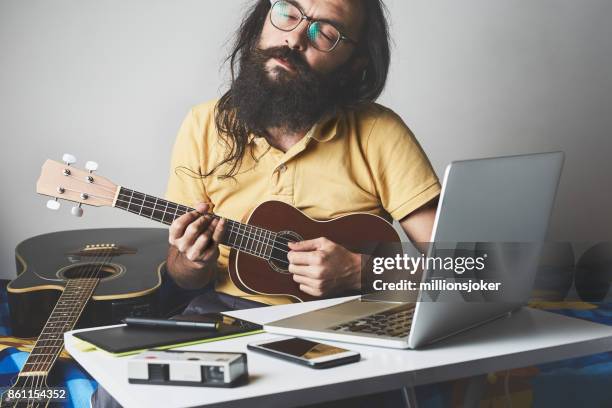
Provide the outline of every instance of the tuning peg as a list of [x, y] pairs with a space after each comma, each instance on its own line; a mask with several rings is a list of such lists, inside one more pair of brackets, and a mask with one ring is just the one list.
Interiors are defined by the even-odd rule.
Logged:
[[57, 210], [59, 209], [61, 204], [57, 199], [51, 199], [47, 201], [46, 207], [49, 209], [53, 210]]
[[81, 208], [81, 204], [77, 205], [79, 206], [75, 206], [71, 208], [71, 213], [73, 216], [80, 217], [83, 215], [83, 209]]
[[70, 165], [76, 162], [76, 157], [70, 154], [66, 153], [64, 155], [63, 153], [62, 159], [65, 164]]
[[97, 170], [98, 168], [98, 163], [93, 161], [87, 161], [85, 165], [85, 168], [91, 173]]

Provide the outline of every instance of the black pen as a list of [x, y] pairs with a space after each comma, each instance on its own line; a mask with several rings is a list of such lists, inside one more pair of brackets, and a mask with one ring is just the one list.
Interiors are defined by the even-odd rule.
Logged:
[[133, 326], [155, 328], [165, 328], [188, 329], [198, 329], [212, 331], [217, 331], [219, 328], [219, 323], [213, 322], [205, 322], [185, 321], [165, 319], [143, 318], [131, 317], [127, 317], [122, 321], [129, 326]]

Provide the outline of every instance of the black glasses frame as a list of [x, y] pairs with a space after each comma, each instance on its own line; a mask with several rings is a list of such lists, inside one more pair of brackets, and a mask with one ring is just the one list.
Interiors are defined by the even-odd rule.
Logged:
[[337, 46], [341, 41], [344, 41], [357, 45], [357, 41], [354, 40], [347, 36], [337, 27], [333, 23], [326, 21], [318, 20], [306, 15], [297, 5], [291, 2], [284, 0], [277, 0], [272, 3], [271, 10], [276, 6], [281, 3], [285, 3], [295, 8], [299, 11], [301, 18], [294, 27], [287, 29], [281, 28], [274, 24], [272, 17], [272, 11], [269, 16], [270, 22], [276, 29], [286, 32], [290, 32], [296, 29], [305, 19], [308, 23], [307, 30], [308, 33], [312, 24], [319, 22], [323, 22], [330, 25], [338, 31], [339, 35], [338, 39], [335, 43], [331, 48], [327, 50], [317, 47], [315, 43], [307, 35], [309, 43], [316, 49], [323, 52], [332, 52]]

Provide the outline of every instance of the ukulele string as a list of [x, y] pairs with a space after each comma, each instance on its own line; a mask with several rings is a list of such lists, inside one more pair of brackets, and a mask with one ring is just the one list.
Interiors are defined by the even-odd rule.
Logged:
[[[109, 198], [109, 197], [99, 195], [90, 193], [87, 193], [88, 198], [89, 197], [94, 197], [103, 200], [108, 200], [112, 202], [113, 198]], [[65, 193], [67, 191], [73, 192], [79, 194], [81, 194], [81, 192], [77, 190], [72, 189], [67, 187], [62, 187]]]
[[[141, 193], [138, 194], [143, 194], [144, 198], [136, 198], [143, 201], [141, 208], [145, 208], [150, 209], [154, 211], [160, 211], [164, 213], [164, 215], [169, 214], [168, 212], [154, 209], [156, 207], [145, 207], [144, 205], [147, 201], [148, 195]], [[124, 203], [128, 202], [128, 209], [132, 198], [135, 191], [131, 190], [132, 192], [132, 196], [129, 201], [119, 199], [119, 197], [123, 195], [127, 195], [120, 190], [116, 202], [120, 201]], [[68, 177], [73, 179], [82, 184], [91, 185], [90, 181], [83, 180], [74, 176], [71, 173]], [[109, 192], [114, 193], [116, 192], [116, 188], [112, 188], [99, 184], [96, 185]], [[113, 201], [115, 197], [107, 197], [90, 194], [90, 196], [106, 200]], [[273, 248], [278, 250], [281, 252], [288, 253], [288, 251], [283, 250], [283, 247], [288, 249], [288, 246], [283, 246], [281, 242], [281, 248]], [[195, 209], [184, 206], [188, 210], [184, 212], [194, 211]], [[65, 189], [76, 193], [80, 193], [78, 191], [66, 188]], [[268, 231], [259, 227], [249, 226], [264, 231]], [[212, 214], [214, 218], [215, 217], [220, 218], [218, 215]], [[278, 261], [284, 262], [284, 260], [275, 259]], [[175, 211], [174, 215], [177, 215], [178, 211]], [[177, 209], [181, 205], [177, 204]]]
[[[129, 212], [137, 213], [129, 209], [133, 199], [142, 201], [141, 204], [135, 203], [140, 209], [139, 215], [142, 215], [142, 209], [152, 210], [151, 215], [158, 212], [163, 214], [161, 219], [163, 220], [166, 215], [171, 215], [174, 219], [189, 212], [197, 210], [193, 208], [179, 204], [173, 203], [167, 201], [166, 208], [162, 209], [157, 209], [157, 202], [158, 198], [156, 197], [153, 203], [147, 194], [139, 193], [143, 195], [142, 199], [138, 197], [133, 197], [134, 190], [129, 190], [133, 193], [129, 195], [120, 191], [115, 202], [127, 203], [126, 208]], [[238, 234], [244, 238], [250, 239], [259, 244], [270, 245], [265, 243], [264, 239], [264, 234], [269, 233], [275, 238], [279, 238], [277, 233], [267, 230], [263, 228], [251, 225], [239, 223]], [[280, 241], [278, 247], [274, 241], [272, 247], [282, 253], [288, 253], [287, 241], [284, 242]], [[167, 211], [168, 204], [176, 205], [175, 211]], [[112, 201], [114, 198], [99, 196], [95, 197]], [[209, 214], [215, 218], [222, 218], [216, 214]], [[255, 230], [253, 231], [247, 231], [247, 226]], [[284, 260], [278, 259], [274, 259], [283, 262]], [[152, 207], [144, 204], [149, 204], [153, 205]], [[183, 211], [180, 207], [186, 208]], [[79, 191], [71, 190], [77, 193]], [[121, 198], [123, 196], [128, 199]], [[84, 181], [78, 180], [84, 183]]]
[[[83, 180], [83, 179], [77, 177], [70, 173], [70, 174], [66, 176], [71, 179], [75, 180], [79, 183], [84, 184], [88, 186], [90, 186], [93, 184], [87, 180]], [[116, 187], [111, 187], [96, 183], [96, 185], [95, 183], [96, 188], [100, 188], [107, 191], [111, 193], [115, 193], [116, 189]], [[75, 190], [70, 190], [73, 191]]]
[[[231, 233], [247, 239], [247, 245], [250, 240], [253, 244], [272, 245], [272, 248], [278, 252], [287, 254], [289, 250], [287, 243], [289, 242], [274, 232], [260, 227], [241, 223], [232, 220], [228, 220], [231, 222], [230, 226], [232, 229]], [[158, 209], [154, 207], [145, 206], [144, 203], [155, 204], [148, 202], [148, 197], [135, 199], [142, 201], [142, 204], [119, 198], [126, 193], [120, 193], [117, 202], [127, 203], [126, 210], [135, 214], [142, 215], [142, 209], [152, 210], [151, 216], [156, 212], [162, 213], [161, 220], [165, 219], [165, 215], [170, 215], [174, 218], [196, 210], [190, 207], [177, 204], [177, 208], [173, 211], [167, 211], [167, 209]], [[140, 212], [130, 210], [129, 207], [131, 204], [135, 204], [141, 208]], [[259, 254], [254, 250], [247, 250], [240, 248], [240, 250], [257, 256]], [[280, 262], [286, 262], [286, 260], [275, 258], [270, 258]], [[269, 234], [273, 239], [271, 244], [269, 243], [270, 239], [265, 236]], [[237, 231], [233, 229], [233, 224], [238, 224]], [[215, 214], [209, 214], [216, 218], [222, 218]], [[183, 206], [185, 210], [178, 208]], [[239, 244], [242, 245], [242, 239]]]
[[[284, 250], [276, 245], [282, 237], [279, 237], [278, 234], [274, 234], [274, 238], [271, 244], [264, 241], [268, 238], [258, 237], [255, 232], [252, 233], [246, 230], [246, 227], [241, 226], [245, 224], [238, 224], [237, 231], [234, 230], [233, 224], [230, 224], [229, 237], [233, 234], [241, 237], [240, 243], [237, 246], [239, 251], [245, 252], [255, 256], [258, 256], [262, 258], [282, 262], [287, 262], [287, 259], [280, 259], [273, 256], [272, 255], [276, 249], [277, 252], [288, 254], [289, 250]], [[246, 238], [246, 243], [248, 246], [249, 240], [254, 243], [260, 244], [271, 247], [270, 255], [266, 256], [256, 250], [245, 248], [241, 248], [243, 240], [242, 238]], [[288, 249], [288, 245], [284, 247]], [[245, 231], [242, 231], [243, 227]], [[257, 238], [263, 238], [263, 240]], [[286, 244], [289, 241], [285, 241]]]
[[[85, 268], [82, 279], [91, 279], [99, 276], [99, 273], [112, 257], [112, 248], [105, 253], [97, 254], [89, 264], [89, 268]], [[54, 353], [43, 353], [44, 357], [39, 360], [35, 357], [33, 372], [35, 372], [46, 367], [46, 371], [50, 371], [53, 361], [58, 357], [61, 351]], [[90, 293], [85, 294], [85, 291], [80, 291], [77, 296], [78, 302], [75, 301], [67, 313], [63, 314], [68, 316], [68, 320], [75, 317], [73, 315], [79, 308], [84, 309], [86, 301], [81, 305], [80, 302], [90, 297], [93, 292], [93, 287]], [[66, 330], [69, 322], [67, 321], [59, 325], [60, 333], [55, 333], [55, 339], [46, 341], [54, 344], [51, 346], [40, 346], [44, 348], [55, 348], [63, 343], [63, 334]], [[46, 377], [36, 375], [28, 378], [25, 383], [27, 389], [28, 379], [32, 378], [32, 383], [29, 390], [37, 389], [45, 382]], [[61, 299], [61, 295], [60, 298], [56, 304], [51, 314], [51, 316], [59, 304]], [[52, 330], [58, 330], [58, 325], [56, 324]], [[33, 348], [33, 351], [38, 343], [38, 338]], [[28, 399], [28, 406], [30, 406], [30, 396]], [[44, 331], [48, 323], [48, 320], [43, 329]], [[76, 318], [72, 323], [74, 325], [76, 322]], [[58, 338], [58, 334], [61, 334], [61, 338]], [[34, 404], [38, 401], [33, 400]]]
[[[160, 221], [164, 223], [165, 216], [169, 215], [174, 219], [185, 214], [196, 210], [193, 208], [173, 203], [177, 208], [167, 212], [167, 207], [159, 210], [154, 202], [150, 202], [148, 196], [143, 198], [131, 197], [124, 193], [120, 193], [116, 201], [127, 204], [125, 209], [129, 212], [140, 215], [142, 214], [142, 209], [151, 210], [151, 219], [155, 212], [162, 214]], [[239, 223], [230, 219], [230, 222], [238, 224], [238, 232], [233, 232], [244, 238], [247, 238], [247, 242], [250, 240], [258, 244], [270, 245], [265, 241], [270, 239], [264, 236], [269, 233], [275, 240], [280, 238], [277, 233], [257, 226]], [[285, 244], [289, 241], [278, 241], [272, 243], [273, 248], [279, 252], [284, 253], [288, 253], [289, 247]], [[132, 204], [137, 205], [141, 210], [139, 211], [132, 210], [128, 207]], [[223, 218], [218, 215], [212, 214], [208, 214], [215, 218]], [[131, 200], [135, 198], [143, 203], [136, 203]], [[152, 207], [146, 206], [145, 203], [154, 205]], [[127, 196], [128, 199], [122, 199], [121, 196]], [[280, 258], [275, 260], [283, 262]], [[179, 209], [184, 206], [185, 210]], [[252, 229], [249, 232], [248, 228]], [[240, 250], [247, 252], [243, 249]]]
[[[272, 244], [272, 249], [282, 253], [288, 254], [289, 249], [287, 244], [288, 240], [284, 242], [281, 240], [277, 242], [278, 234], [256, 226], [248, 225], [252, 229], [256, 231], [247, 231], [247, 227], [240, 224], [237, 233], [242, 238], [247, 238], [247, 245], [250, 239], [253, 243], [269, 245], [265, 243], [263, 234], [267, 232], [271, 232], [275, 238]], [[141, 193], [137, 193], [144, 196], [141, 198], [135, 197], [143, 203], [137, 204], [140, 208], [139, 216], [144, 209], [152, 210], [151, 217], [157, 211], [163, 214], [162, 219], [169, 214], [173, 214], [174, 219], [179, 213], [180, 206], [187, 210], [180, 210], [184, 214], [191, 211], [195, 211], [195, 209], [177, 204], [172, 203], [177, 206], [174, 213], [166, 211], [168, 206], [163, 210], [156, 209], [157, 197], [155, 202], [150, 204], [154, 207], [145, 206], [145, 203], [149, 204], [148, 199], [148, 195]], [[131, 195], [128, 201], [119, 197], [128, 195], [120, 190], [115, 202], [127, 203], [126, 209], [131, 212], [129, 208], [132, 203], [133, 195], [135, 191], [131, 190]], [[109, 201], [115, 201], [114, 197], [107, 197], [91, 194], [90, 196]], [[76, 180], [81, 183], [90, 185], [89, 181], [84, 181], [71, 175], [69, 177]], [[240, 249], [244, 252], [257, 256], [257, 251]], [[109, 192], [117, 191], [104, 186], [98, 185]], [[286, 260], [271, 257], [269, 258], [281, 262], [286, 262]], [[78, 193], [79, 191], [67, 188], [63, 189]], [[210, 214], [216, 218], [221, 218], [215, 214]]]

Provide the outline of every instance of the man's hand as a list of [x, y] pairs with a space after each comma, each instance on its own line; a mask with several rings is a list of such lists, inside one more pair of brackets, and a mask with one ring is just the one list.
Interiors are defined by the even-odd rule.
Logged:
[[196, 204], [196, 210], [185, 214], [174, 220], [169, 229], [169, 242], [171, 246], [168, 258], [168, 270], [180, 286], [191, 288], [204, 286], [212, 277], [217, 258], [219, 254], [218, 243], [222, 236], [224, 227], [224, 220], [212, 217], [212, 215], [206, 214], [209, 208], [208, 204], [204, 203]]
[[300, 290], [311, 295], [319, 297], [332, 295], [349, 290], [358, 290], [361, 286], [361, 255], [353, 253], [341, 246], [325, 238], [318, 238], [299, 242], [289, 242], [290, 253], [288, 253], [289, 271], [293, 274], [293, 278], [300, 286]]
[[177, 248], [180, 253], [188, 260], [196, 264], [203, 266], [211, 261], [216, 261], [218, 254], [218, 242], [222, 236], [223, 228], [223, 220], [218, 219], [207, 213], [209, 205], [205, 203], [200, 203], [196, 205], [196, 210], [185, 214], [174, 220], [169, 229], [169, 243]]

